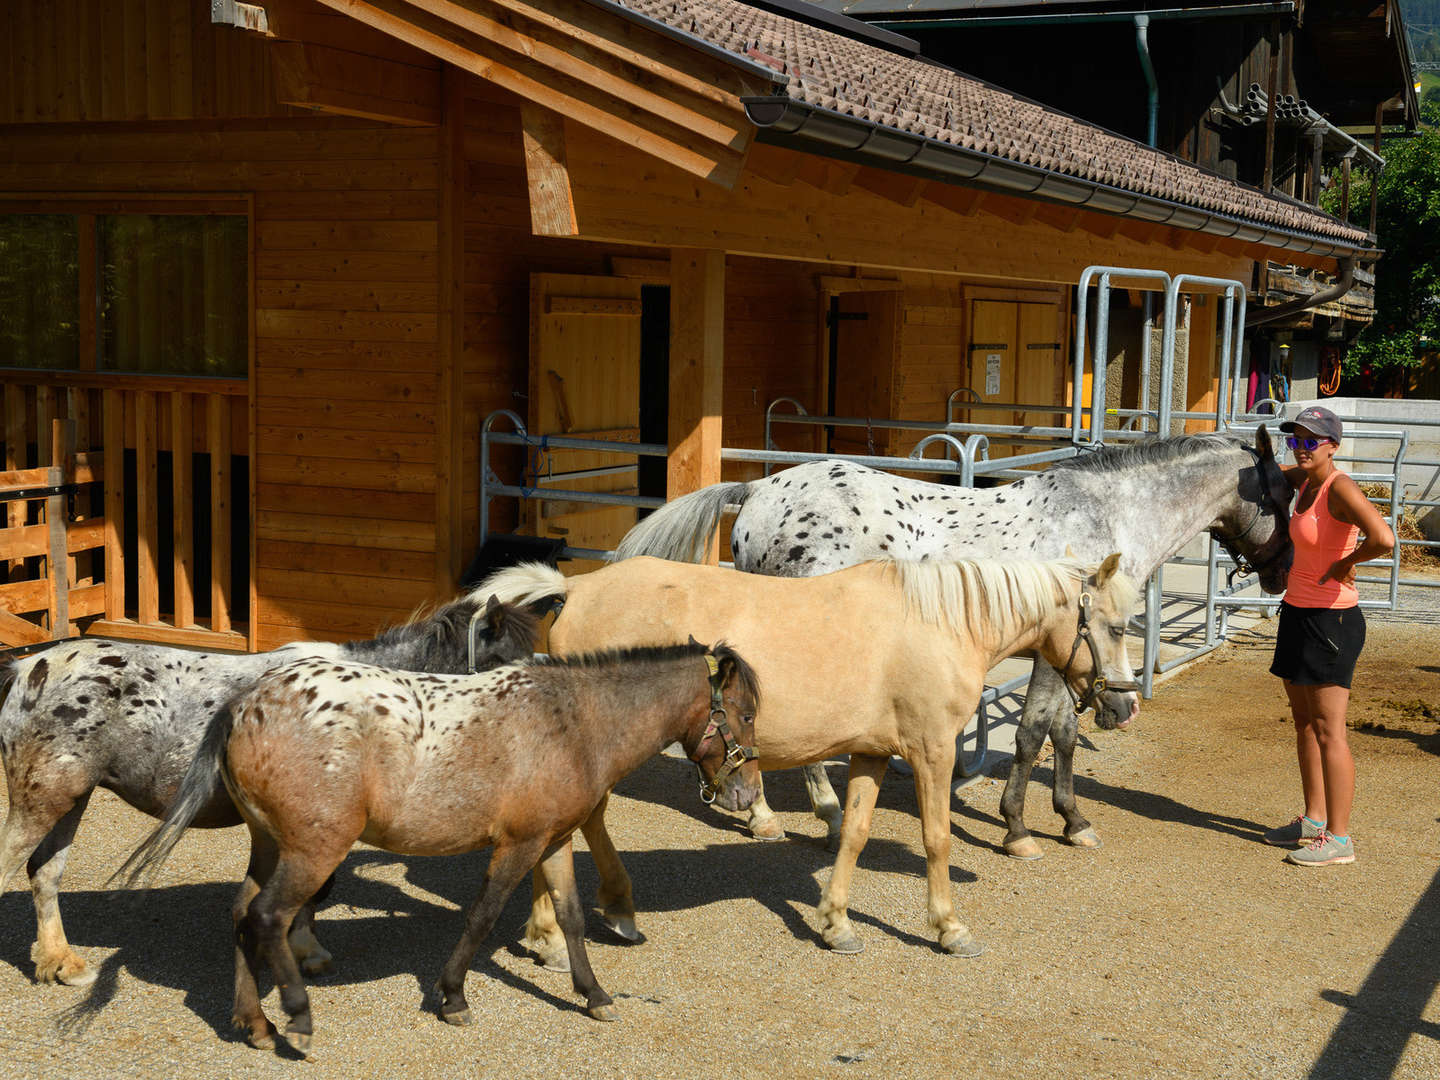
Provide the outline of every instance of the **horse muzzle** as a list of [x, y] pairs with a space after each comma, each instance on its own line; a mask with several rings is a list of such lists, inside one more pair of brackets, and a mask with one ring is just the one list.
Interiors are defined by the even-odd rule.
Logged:
[[1124, 729], [1138, 716], [1140, 709], [1140, 701], [1138, 693], [1132, 690], [1106, 690], [1096, 695], [1095, 706], [1095, 721], [1097, 727], [1106, 730]]

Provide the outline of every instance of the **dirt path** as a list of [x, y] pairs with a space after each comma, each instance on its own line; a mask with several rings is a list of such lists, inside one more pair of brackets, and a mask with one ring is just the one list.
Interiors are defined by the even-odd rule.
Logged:
[[[829, 866], [797, 774], [770, 778], [770, 795], [792, 839], [762, 845], [698, 804], [687, 765], [660, 757], [624, 783], [612, 811], [613, 831], [635, 879], [646, 944], [615, 945], [592, 923], [591, 960], [624, 1013], [618, 1025], [586, 1019], [565, 977], [543, 973], [515, 949], [527, 898], [514, 898], [468, 980], [476, 1027], [452, 1030], [421, 1007], [478, 881], [482, 859], [400, 859], [364, 848], [349, 859], [318, 929], [341, 965], [314, 988], [316, 1062], [288, 1062], [230, 1041], [228, 905], [245, 846], [237, 830], [187, 837], [157, 890], [130, 899], [104, 890], [104, 880], [150, 823], [102, 792], [81, 829], [62, 901], [72, 941], [103, 970], [93, 994], [30, 984], [28, 954], [34, 924], [28, 896], [13, 888], [0, 901], [0, 1077], [81, 1076], [558, 1076], [707, 1078], [714, 1076], [1057, 1077], [1432, 1078], [1440, 1074], [1440, 842], [1440, 723], [1440, 625], [1413, 618], [1373, 621], [1352, 710], [1359, 782], [1354, 820], [1358, 863], [1320, 871], [1288, 867], [1257, 835], [1297, 812], [1299, 792], [1282, 692], [1268, 674], [1268, 627], [1163, 684], [1131, 733], [1092, 732], [1077, 759], [1077, 793], [1107, 845], [1094, 853], [1061, 844], [1042, 768], [1030, 790], [1029, 819], [1046, 852], [1039, 863], [1015, 863], [998, 854], [1000, 784], [982, 780], [953, 802], [952, 880], [962, 913], [988, 951], [973, 961], [938, 955], [925, 928], [923, 861], [909, 780], [890, 775], [854, 887], [852, 915], [868, 947], [858, 958], [820, 950], [810, 920]], [[580, 856], [583, 889], [594, 892], [588, 857]]]

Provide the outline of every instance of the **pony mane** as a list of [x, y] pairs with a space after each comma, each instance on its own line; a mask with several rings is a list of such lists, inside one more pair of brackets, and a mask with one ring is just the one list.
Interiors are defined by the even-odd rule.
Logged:
[[[439, 650], [462, 650], [467, 647], [470, 622], [477, 612], [483, 612], [491, 594], [482, 584], [460, 597], [446, 602], [424, 605], [416, 609], [405, 623], [386, 629], [372, 639], [364, 639], [348, 643], [361, 651], [373, 651], [427, 637]], [[506, 603], [504, 634], [506, 640], [534, 642], [539, 619], [521, 605]]]
[[1233, 450], [1246, 448], [1248, 444], [1242, 436], [1228, 432], [1207, 432], [1138, 441], [1134, 443], [1106, 447], [1056, 462], [1050, 466], [1050, 471], [1070, 470], [1096, 472], [1122, 471], [1145, 465], [1170, 463], [1179, 460], [1205, 456], [1219, 457]]
[[[906, 604], [929, 623], [945, 626], [956, 634], [971, 634], [975, 625], [1006, 625], [1013, 621], [1026, 622], [1040, 620], [1066, 601], [1074, 585], [1093, 573], [1096, 567], [1073, 557], [1046, 562], [1018, 559], [1007, 560], [897, 561], [889, 563], [899, 575]], [[1139, 594], [1134, 584], [1122, 575], [1117, 575], [1111, 588], [1118, 589], [1117, 600], [1131, 605]]]
[[592, 670], [604, 670], [632, 664], [648, 662], [665, 662], [680, 659], [701, 657], [709, 651], [722, 665], [728, 661], [735, 665], [738, 689], [742, 697], [751, 702], [758, 712], [760, 697], [758, 677], [752, 667], [727, 643], [721, 641], [710, 647], [697, 642], [671, 645], [619, 647], [561, 656], [542, 654], [527, 662], [538, 667], [559, 667]]

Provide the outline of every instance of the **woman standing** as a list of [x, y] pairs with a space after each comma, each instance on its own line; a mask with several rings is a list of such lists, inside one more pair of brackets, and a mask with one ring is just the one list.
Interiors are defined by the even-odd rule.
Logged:
[[[1354, 667], [1365, 640], [1365, 624], [1354, 582], [1356, 564], [1388, 554], [1396, 543], [1392, 530], [1352, 478], [1332, 462], [1342, 437], [1342, 425], [1333, 411], [1312, 405], [1281, 426], [1298, 464], [1285, 471], [1292, 486], [1299, 489], [1289, 526], [1295, 554], [1281, 610], [1271, 673], [1282, 678], [1293, 714], [1305, 810], [1290, 823], [1264, 833], [1266, 843], [1293, 848], [1286, 861], [1301, 866], [1322, 866], [1354, 862], [1354, 848], [1348, 831], [1354, 788], [1354, 765], [1347, 738], [1346, 715]], [[1357, 547], [1357, 533], [1363, 530], [1366, 540]]]

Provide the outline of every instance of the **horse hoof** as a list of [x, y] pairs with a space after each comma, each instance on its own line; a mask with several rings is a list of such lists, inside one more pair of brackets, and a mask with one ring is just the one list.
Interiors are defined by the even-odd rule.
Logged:
[[827, 834], [825, 848], [827, 852], [833, 854], [839, 852], [841, 834], [838, 830]]
[[253, 1027], [249, 1022], [238, 1017], [232, 1017], [232, 1023], [234, 1027], [245, 1031], [247, 1044], [256, 1049], [268, 1051], [274, 1051], [276, 1044], [274, 1027], [266, 1020], [263, 1027]]
[[778, 840], [784, 838], [784, 831], [777, 819], [771, 818], [761, 821], [751, 821], [750, 830], [754, 838], [761, 840]]
[[1093, 828], [1087, 827], [1071, 835], [1066, 835], [1067, 842], [1076, 847], [1095, 849], [1102, 847], [1102, 842]]
[[456, 1011], [447, 1013], [443, 1011], [440, 1014], [440, 1018], [445, 1022], [454, 1026], [467, 1026], [472, 1024], [473, 1020], [471, 1012], [468, 1007]]
[[301, 963], [301, 969], [304, 975], [311, 978], [325, 974], [331, 970], [333, 958], [328, 953], [322, 955], [310, 954]]
[[1004, 845], [1005, 853], [1012, 858], [1024, 861], [1033, 861], [1043, 857], [1043, 852], [1037, 842], [1030, 835], [1017, 840], [1008, 842]]
[[557, 973], [569, 973], [571, 969], [568, 954], [563, 952], [557, 955], [540, 956], [542, 970]]
[[612, 1003], [591, 1006], [587, 1011], [594, 1019], [604, 1022], [614, 1022], [620, 1019], [619, 1009]]
[[825, 944], [833, 952], [844, 955], [855, 955], [864, 951], [864, 942], [852, 931], [848, 929], [831, 937], [825, 937]]
[[295, 1032], [287, 1030], [283, 1036], [291, 1048], [304, 1057], [309, 1057], [312, 1046], [313, 1038], [311, 1033]]
[[981, 955], [984, 951], [984, 947], [967, 930], [949, 931], [941, 937], [939, 943], [942, 950], [951, 955], [963, 957], [975, 957]]
[[644, 938], [638, 929], [633, 917], [624, 915], [612, 917], [606, 914], [602, 919], [603, 924], [611, 933], [624, 940], [635, 943], [643, 942]]
[[78, 988], [88, 987], [95, 982], [98, 972], [86, 965], [84, 961], [76, 958], [73, 963], [68, 961], [60, 966], [54, 977], [55, 981], [67, 986]]

